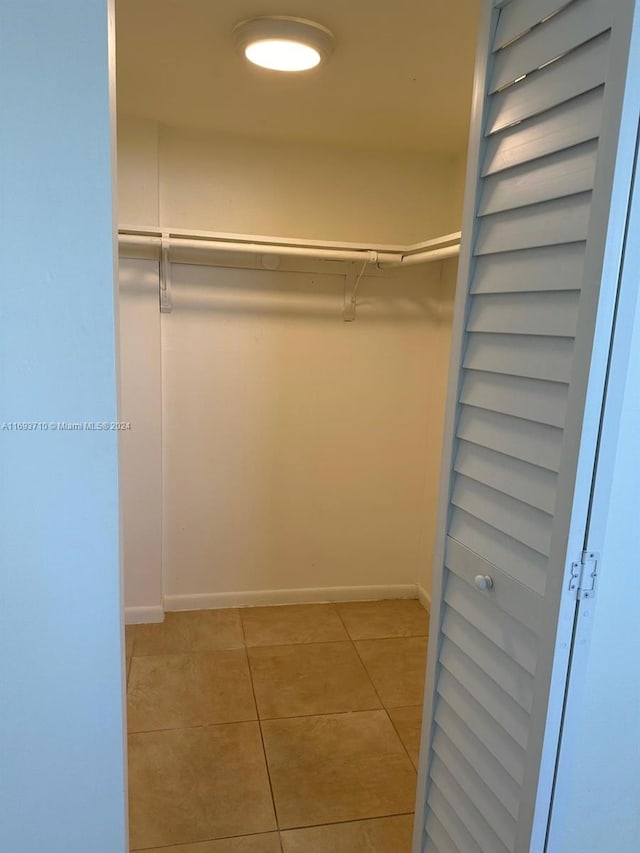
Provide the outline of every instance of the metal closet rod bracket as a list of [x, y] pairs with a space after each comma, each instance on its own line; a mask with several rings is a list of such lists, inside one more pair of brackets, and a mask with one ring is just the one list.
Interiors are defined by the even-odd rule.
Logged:
[[170, 243], [170, 237], [168, 233], [163, 233], [161, 239], [160, 264], [160, 273], [159, 280], [160, 284], [159, 293], [160, 313], [171, 313], [172, 309], [171, 286], [171, 265], [169, 257]]
[[358, 269], [359, 265], [357, 261], [351, 263], [345, 276], [343, 318], [345, 322], [350, 322], [354, 321], [356, 316], [357, 296], [358, 287], [367, 265], [372, 264], [379, 265], [379, 255], [377, 251], [368, 251], [359, 270]]

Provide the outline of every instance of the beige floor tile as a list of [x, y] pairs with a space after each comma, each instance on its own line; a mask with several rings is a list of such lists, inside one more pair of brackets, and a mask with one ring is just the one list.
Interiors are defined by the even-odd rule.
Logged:
[[133, 656], [128, 688], [128, 719], [129, 731], [133, 732], [252, 720], [257, 718], [247, 659], [245, 650], [228, 650], [185, 655]]
[[197, 651], [209, 651], [242, 648], [244, 644], [240, 617], [237, 609], [221, 609], [166, 613], [164, 623], [138, 625], [136, 632], [134, 655], [176, 654]]
[[403, 707], [420, 705], [423, 700], [424, 680], [426, 661], [427, 638], [414, 637], [357, 641], [356, 647], [385, 707]]
[[287, 717], [348, 711], [376, 709], [381, 707], [380, 701], [353, 645], [349, 642], [304, 644], [252, 648], [248, 650], [258, 711], [261, 718]]
[[334, 606], [325, 604], [295, 605], [245, 608], [240, 611], [247, 645], [256, 646], [337, 641], [348, 640], [348, 636]]
[[419, 754], [423, 708], [420, 706], [416, 707], [396, 708], [389, 710], [389, 715], [397, 731], [415, 766], [417, 767]]
[[196, 728], [133, 734], [129, 736], [129, 775], [130, 843], [132, 850], [188, 843], [234, 835], [271, 832], [276, 826], [258, 723], [251, 722]]
[[411, 853], [413, 825], [413, 815], [397, 816], [354, 822], [291, 830], [281, 833], [284, 853]]
[[352, 639], [357, 640], [380, 638], [418, 636], [427, 636], [429, 623], [428, 613], [418, 600], [384, 600], [380, 601], [342, 603], [337, 605], [338, 611]]
[[148, 849], [143, 853], [281, 853], [281, 850], [278, 833], [266, 833], [268, 834], [249, 835], [237, 837], [176, 846]]
[[365, 711], [344, 714], [263, 721], [262, 729], [280, 828], [283, 829], [411, 812], [414, 806], [416, 773], [385, 711]]
[[135, 633], [138, 626], [134, 625], [125, 625], [125, 655], [127, 658], [132, 656], [133, 652], [134, 646]]

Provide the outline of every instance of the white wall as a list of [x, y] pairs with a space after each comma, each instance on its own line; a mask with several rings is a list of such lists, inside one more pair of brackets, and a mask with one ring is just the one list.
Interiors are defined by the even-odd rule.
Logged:
[[125, 116], [119, 114], [117, 125], [118, 169], [118, 220], [119, 224], [154, 225], [160, 223], [159, 204], [159, 171], [158, 128], [157, 123]]
[[126, 259], [120, 262], [119, 336], [121, 369], [120, 418], [131, 427], [122, 431], [120, 446], [120, 483], [123, 557], [127, 622], [162, 620], [162, 394], [160, 320], [158, 293], [159, 263], [150, 260]]
[[[235, 594], [269, 590], [318, 590], [416, 585], [430, 588], [455, 262], [424, 266], [363, 279], [356, 323], [342, 322], [344, 264], [296, 264], [275, 272], [173, 265], [174, 312], [162, 316], [164, 460], [163, 591], [167, 608], [230, 604], [243, 600]], [[338, 150], [224, 139], [129, 118], [120, 121], [120, 223], [367, 242], [409, 242], [459, 229], [463, 163]], [[123, 348], [132, 369], [123, 371], [124, 397], [139, 426], [126, 436], [132, 463], [124, 487], [126, 595], [129, 619], [146, 618], [159, 601], [159, 560], [145, 537], [159, 535], [149, 511], [158, 498], [157, 466], [134, 449], [144, 435], [156, 449], [160, 438], [159, 424], [146, 423], [137, 390], [158, 346], [154, 325], [159, 315], [152, 288], [135, 309], [130, 281], [122, 288]]]
[[[50, 428], [28, 431], [0, 429], [0, 847], [8, 853], [125, 853], [126, 839], [123, 716], [123, 664], [119, 546], [117, 433], [113, 431], [67, 431]], [[0, 163], [0, 231], [2, 243], [2, 291], [0, 345], [0, 423], [114, 422], [117, 418], [114, 295], [114, 268], [109, 19], [113, 11], [107, 1], [61, 0], [53, 8], [40, 0], [0, 0]]]
[[640, 188], [636, 185], [616, 325], [589, 532], [589, 547], [599, 551], [599, 573], [596, 598], [580, 605], [563, 737], [560, 755], [549, 843], [549, 853], [636, 853], [640, 848], [640, 663], [638, 635], [638, 601], [640, 597], [640, 575], [637, 562], [640, 545], [639, 509], [640, 503], [640, 298], [637, 291], [640, 274], [640, 249], [634, 236], [640, 226]]
[[119, 222], [130, 225], [161, 225], [177, 228], [262, 234], [343, 241], [405, 244], [460, 229], [462, 187], [458, 177], [465, 172], [458, 159], [432, 158], [413, 153], [386, 154], [375, 151], [286, 144], [216, 136], [206, 132], [163, 126], [123, 115], [119, 119]]
[[429, 584], [446, 371], [452, 291], [448, 281], [441, 282], [439, 264], [364, 280], [355, 323], [342, 322], [343, 276], [175, 265], [172, 278], [173, 313], [163, 316], [164, 428], [164, 535], [165, 597], [170, 608], [200, 606], [202, 594], [212, 596], [209, 604], [238, 603], [253, 597], [224, 598], [228, 593], [273, 590], [316, 590], [322, 600], [333, 587], [335, 596], [363, 595], [347, 588]]

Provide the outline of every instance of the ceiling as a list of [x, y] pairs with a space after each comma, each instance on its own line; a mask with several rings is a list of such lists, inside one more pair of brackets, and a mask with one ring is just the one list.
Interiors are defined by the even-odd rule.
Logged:
[[[117, 0], [117, 91], [119, 111], [177, 126], [205, 128], [229, 135], [406, 151], [457, 154], [465, 149], [469, 117], [476, 34], [480, 0], [285, 0], [270, 4], [253, 0]], [[243, 18], [269, 14], [290, 15], [313, 19], [329, 27], [336, 36], [336, 50], [327, 64], [299, 75], [285, 75], [253, 67], [234, 51], [231, 28]]]

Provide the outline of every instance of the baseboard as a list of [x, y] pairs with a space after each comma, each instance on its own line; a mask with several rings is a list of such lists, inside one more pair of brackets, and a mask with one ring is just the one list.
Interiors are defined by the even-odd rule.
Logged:
[[418, 595], [418, 586], [413, 584], [393, 585], [337, 587], [269, 590], [260, 590], [241, 592], [214, 593], [183, 595], [169, 595], [164, 597], [164, 611], [179, 611], [238, 607], [317, 603], [343, 601], [356, 601], [390, 599], [416, 599]]
[[430, 613], [431, 605], [431, 598], [428, 592], [421, 585], [417, 585], [417, 595], [418, 599], [425, 609]]
[[134, 607], [124, 607], [125, 624], [161, 623], [164, 619], [164, 610], [161, 604], [156, 606]]
[[207, 609], [217, 609], [248, 606], [260, 606], [392, 599], [418, 599], [428, 612], [430, 608], [430, 599], [425, 589], [419, 585], [411, 584], [387, 585], [266, 590], [257, 590], [241, 592], [210, 593], [164, 596], [164, 606], [159, 605], [142, 607], [125, 607], [125, 624], [159, 623], [163, 621], [165, 612]]

